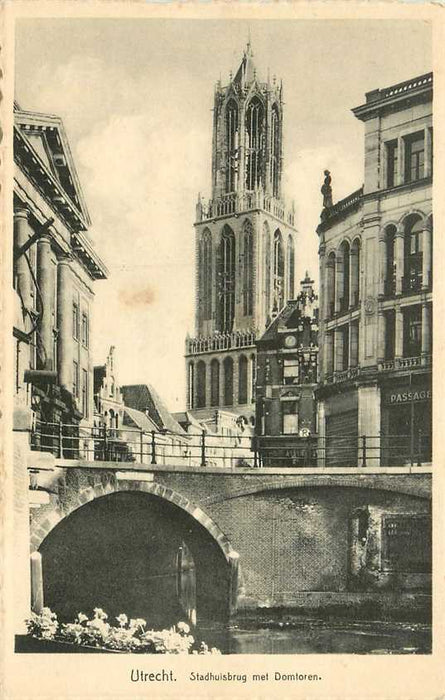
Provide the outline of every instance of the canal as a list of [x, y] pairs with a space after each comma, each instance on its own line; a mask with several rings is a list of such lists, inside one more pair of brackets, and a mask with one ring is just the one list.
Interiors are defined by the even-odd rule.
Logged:
[[250, 621], [228, 624], [202, 621], [196, 631], [196, 637], [205, 641], [210, 647], [215, 646], [224, 654], [392, 654], [431, 654], [431, 626], [419, 623], [334, 620], [323, 620], [303, 618], [293, 618], [280, 621], [275, 620], [260, 622]]

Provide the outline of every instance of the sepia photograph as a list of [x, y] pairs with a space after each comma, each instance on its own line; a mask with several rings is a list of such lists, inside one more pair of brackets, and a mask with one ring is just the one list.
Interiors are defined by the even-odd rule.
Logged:
[[[9, 347], [12, 465], [12, 610], [15, 659], [29, 655], [112, 654], [133, 655], [130, 683], [177, 680], [165, 664], [162, 677], [148, 680], [147, 655], [351, 655], [432, 655], [432, 501], [433, 195], [433, 23], [425, 18], [335, 18], [231, 16], [48, 16], [17, 16], [14, 23], [10, 238], [4, 257], [4, 281], [11, 307], [3, 345]], [[195, 666], [190, 681], [244, 683], [240, 667]], [[258, 681], [316, 681], [294, 663], [294, 678], [279, 678], [257, 664]]]

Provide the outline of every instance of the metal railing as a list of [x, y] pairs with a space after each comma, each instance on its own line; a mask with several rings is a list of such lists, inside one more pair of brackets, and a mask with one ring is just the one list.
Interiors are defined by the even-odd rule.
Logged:
[[185, 434], [181, 435], [158, 431], [147, 432], [134, 428], [111, 429], [106, 427], [84, 427], [59, 423], [44, 423], [36, 422], [31, 433], [31, 449], [49, 452], [61, 459], [70, 460], [102, 461], [159, 465], [202, 467], [244, 467], [248, 468], [269, 467], [367, 467], [421, 465], [432, 462], [432, 435], [417, 431], [410, 435], [337, 435], [300, 437], [296, 435], [268, 436], [254, 436], [242, 433], [233, 435], [218, 435], [204, 431], [193, 435]]

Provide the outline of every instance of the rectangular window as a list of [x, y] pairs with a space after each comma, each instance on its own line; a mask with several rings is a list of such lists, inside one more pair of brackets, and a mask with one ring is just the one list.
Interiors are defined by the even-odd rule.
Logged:
[[394, 571], [410, 573], [430, 573], [432, 556], [431, 537], [431, 518], [427, 515], [385, 515], [383, 521], [383, 562], [384, 568]]
[[388, 142], [386, 145], [387, 159], [387, 181], [386, 185], [389, 189], [389, 187], [393, 187], [397, 184], [398, 162], [398, 144], [397, 140]]
[[77, 340], [79, 337], [79, 307], [77, 303], [73, 302], [73, 334], [73, 338]]
[[85, 418], [88, 416], [88, 373], [86, 369], [82, 369], [82, 412]]
[[282, 412], [283, 434], [298, 434], [298, 406], [297, 401], [291, 401], [287, 400], [282, 402]]
[[414, 182], [424, 177], [424, 165], [425, 145], [424, 132], [420, 132], [405, 138], [405, 183]]
[[73, 360], [73, 396], [76, 398], [80, 397], [79, 396], [79, 367], [77, 362]]
[[404, 350], [404, 357], [418, 357], [421, 353], [421, 333], [422, 329], [421, 312], [421, 305], [415, 305], [404, 310]]
[[395, 347], [395, 313], [393, 309], [385, 313], [386, 322], [385, 345], [385, 360], [390, 360], [394, 359]]
[[87, 314], [84, 312], [82, 315], [82, 327], [81, 325], [82, 331], [81, 335], [82, 337], [82, 342], [85, 347], [89, 347], [89, 322]]
[[287, 385], [290, 384], [298, 384], [299, 378], [299, 362], [297, 357], [290, 358], [285, 358], [283, 361], [283, 384]]

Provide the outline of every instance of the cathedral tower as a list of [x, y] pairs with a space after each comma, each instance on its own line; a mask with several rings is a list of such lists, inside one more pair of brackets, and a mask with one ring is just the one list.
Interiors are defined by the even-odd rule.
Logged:
[[202, 416], [218, 407], [250, 419], [254, 416], [255, 354], [255, 339], [261, 335], [271, 320], [294, 294], [295, 245], [294, 210], [286, 211], [281, 192], [283, 115], [282, 85], [274, 79], [261, 82], [257, 76], [251, 48], [248, 44], [236, 75], [224, 87], [219, 80], [215, 89], [213, 117], [212, 195], [208, 203], [198, 196], [195, 229], [196, 251], [196, 286], [195, 337], [186, 340], [187, 390], [187, 408]]

